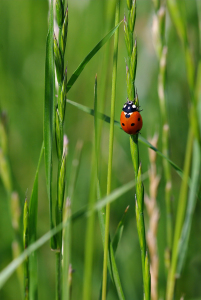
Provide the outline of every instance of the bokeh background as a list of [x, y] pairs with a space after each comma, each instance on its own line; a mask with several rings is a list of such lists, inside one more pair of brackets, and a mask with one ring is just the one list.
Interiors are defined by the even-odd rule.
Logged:
[[[45, 49], [48, 15], [48, 1], [42, 0], [14, 1], [0, 0], [0, 109], [6, 111], [9, 149], [9, 158], [13, 181], [13, 189], [19, 193], [22, 207], [26, 197], [30, 198], [36, 169], [43, 137], [43, 117], [45, 58]], [[144, 138], [152, 137], [156, 131], [159, 135], [158, 148], [161, 149], [161, 140], [162, 124], [157, 93], [158, 63], [152, 36], [152, 24], [154, 12], [152, 1], [148, 0], [137, 1], [137, 16], [135, 34], [138, 44], [138, 60], [136, 82], [144, 123], [141, 133]], [[183, 168], [188, 122], [189, 93], [182, 45], [167, 13], [166, 26], [166, 39], [168, 47], [166, 91], [168, 117], [170, 128], [170, 157], [179, 167]], [[65, 59], [68, 70], [68, 79], [84, 58], [114, 25], [114, 0], [69, 0], [69, 22], [67, 46]], [[130, 204], [126, 219], [124, 231], [117, 253], [117, 261], [126, 299], [141, 299], [143, 291], [140, 252], [135, 219], [134, 191], [133, 190], [114, 202], [111, 207], [111, 222], [110, 227], [112, 236], [125, 209]], [[93, 117], [67, 103], [66, 111], [65, 132], [68, 137], [67, 181], [70, 177], [72, 161], [77, 141], [83, 140], [83, 147], [78, 178], [72, 204], [72, 213], [87, 204], [89, 197], [90, 175], [93, 139]], [[104, 103], [102, 111], [109, 116], [110, 112], [112, 58], [113, 40], [111, 39], [89, 63], [68, 94], [68, 99], [93, 108], [94, 81], [96, 73], [98, 80], [98, 102]], [[177, 281], [176, 292], [177, 297], [185, 295], [186, 299], [200, 299], [201, 295], [200, 275], [201, 271], [201, 241], [200, 237], [201, 227], [201, 206], [198, 200], [195, 212], [186, 263], [181, 278]], [[119, 187], [134, 178], [128, 136], [115, 126], [112, 189]], [[86, 218], [81, 218], [73, 224], [72, 241], [73, 289], [73, 299], [82, 299]], [[38, 250], [39, 286], [39, 299], [54, 299], [55, 281], [55, 258], [48, 243]], [[13, 239], [13, 232], [7, 196], [3, 186], [0, 181], [0, 271], [12, 260], [11, 244]], [[161, 177], [157, 198], [160, 211], [158, 235], [159, 259], [159, 295], [164, 298], [166, 279], [164, 263], [164, 255], [166, 239], [164, 186], [162, 159], [157, 157], [157, 170]], [[119, 120], [120, 113], [127, 96], [126, 87], [126, 63], [127, 55], [122, 24], [119, 31], [119, 46], [115, 119]], [[197, 7], [194, 0], [186, 0], [184, 15], [187, 21], [188, 33], [195, 62], [198, 60], [199, 49]], [[49, 230], [49, 213], [44, 170], [44, 163], [42, 163], [39, 179], [38, 238]], [[92, 300], [98, 298], [102, 273], [103, 249], [98, 221], [95, 228]], [[108, 158], [109, 125], [104, 123], [102, 129], [100, 164], [100, 179], [102, 194], [106, 193], [107, 162]], [[7, 282], [0, 292], [0, 300], [22, 299], [16, 273]], [[172, 168], [172, 201], [175, 215], [181, 180]], [[140, 143], [140, 157], [144, 173], [149, 169], [148, 148]], [[121, 1], [120, 19], [127, 13], [126, 1]], [[107, 299], [116, 299], [115, 290], [111, 290]], [[145, 180], [145, 192], [149, 191], [149, 181]]]

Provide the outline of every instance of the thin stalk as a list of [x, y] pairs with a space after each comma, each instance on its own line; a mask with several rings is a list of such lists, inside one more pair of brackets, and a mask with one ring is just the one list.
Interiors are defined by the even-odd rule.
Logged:
[[[111, 184], [112, 166], [113, 150], [114, 128], [114, 121], [115, 105], [116, 89], [117, 67], [118, 45], [119, 33], [118, 35], [119, 31], [118, 28], [115, 33], [114, 40], [114, 48], [113, 61], [112, 82], [111, 107], [111, 117], [110, 128], [109, 149], [108, 167], [107, 184], [107, 195], [109, 195], [111, 191]], [[102, 296], [102, 300], [106, 300], [107, 284], [107, 261], [108, 253], [109, 235], [109, 231], [110, 209], [110, 204], [107, 204], [106, 209], [105, 230], [104, 254], [103, 271], [103, 275]], [[115, 22], [115, 26], [119, 23], [120, 7], [120, 0], [117, 0], [116, 5]]]
[[[60, 251], [56, 253], [56, 300], [60, 300], [62, 296], [62, 291], [61, 287], [62, 283], [62, 275], [61, 260], [62, 256], [61, 251]], [[60, 232], [62, 232], [61, 230]]]
[[[144, 299], [149, 300], [150, 298], [151, 281], [150, 278], [150, 264], [148, 256], [147, 250], [144, 219], [143, 213], [144, 205], [144, 187], [141, 178], [141, 164], [139, 164], [139, 155], [138, 138], [138, 134], [130, 135], [130, 148], [131, 154], [134, 170], [135, 175], [135, 179], [137, 183], [136, 188], [135, 202], [136, 208], [136, 218], [138, 234], [139, 242], [141, 251], [142, 271], [143, 277], [144, 295]], [[135, 105], [139, 108], [139, 101], [138, 96], [135, 90], [135, 82], [137, 63], [137, 44], [136, 39], [134, 43], [133, 35], [135, 26], [136, 12], [136, 0], [127, 0], [128, 14], [128, 21], [124, 17], [124, 25], [125, 39], [128, 55], [128, 66], [126, 66], [126, 70], [127, 92], [129, 101], [134, 101]]]
[[[29, 212], [27, 200], [26, 198], [24, 206], [23, 223], [23, 239], [24, 249], [26, 249], [29, 245]], [[29, 300], [29, 257], [27, 256], [24, 263], [24, 298], [25, 300]]]
[[[56, 217], [56, 224], [59, 225], [63, 220], [63, 208], [65, 191], [66, 169], [66, 165], [67, 147], [68, 141], [67, 136], [64, 135], [64, 128], [63, 130], [64, 123], [66, 103], [67, 74], [67, 68], [64, 72], [64, 58], [66, 45], [68, 26], [68, 8], [67, 6], [64, 13], [64, 2], [61, 0], [56, 0], [55, 5], [56, 19], [59, 30], [58, 32], [58, 36], [54, 35], [54, 55], [55, 67], [57, 78], [58, 83], [57, 92], [57, 100], [55, 114], [55, 133], [58, 162], [57, 185]], [[56, 237], [57, 243], [56, 264], [56, 299], [60, 300], [62, 297], [62, 237], [62, 231], [59, 231]]]
[[173, 299], [174, 290], [175, 282], [175, 274], [177, 265], [179, 241], [183, 224], [183, 222], [185, 214], [187, 198], [188, 185], [188, 181], [191, 163], [192, 150], [193, 142], [193, 134], [191, 130], [189, 130], [187, 142], [186, 157], [185, 156], [184, 171], [184, 175], [182, 183], [179, 197], [178, 204], [179, 209], [177, 209], [177, 214], [176, 218], [177, 222], [176, 222], [174, 238], [171, 264], [168, 276], [167, 289], [167, 300], [169, 300]]
[[[46, 180], [47, 190], [49, 203], [50, 225], [51, 230], [54, 228], [53, 211], [52, 188], [52, 155], [53, 133], [54, 114], [53, 112], [55, 92], [54, 86], [55, 82], [54, 59], [53, 43], [54, 19], [53, 20], [54, 11], [53, 0], [51, 0], [49, 6], [49, 18], [48, 33], [46, 43], [46, 50], [45, 73], [45, 90], [44, 113], [44, 154], [45, 162]], [[56, 248], [56, 242], [55, 237], [52, 237], [51, 242], [51, 248], [54, 249]]]
[[71, 228], [72, 226], [70, 216], [71, 218], [71, 199], [73, 198], [67, 197], [65, 206], [64, 210], [63, 223], [67, 223], [68, 221], [68, 224], [63, 230], [62, 255], [63, 257], [63, 269], [62, 267], [63, 272], [62, 281], [63, 279], [62, 292], [62, 299], [65, 300], [70, 300], [71, 298], [72, 277], [71, 267], [70, 263], [71, 255]]
[[[166, 8], [160, 1], [153, 1], [154, 6], [155, 10], [155, 14], [153, 22], [153, 30], [154, 42], [159, 62], [158, 87], [158, 95], [163, 127], [162, 132], [162, 151], [164, 155], [169, 156], [169, 126], [168, 122], [166, 105], [165, 86], [166, 82], [167, 56], [168, 49], [165, 43], [165, 26]], [[172, 184], [170, 166], [167, 160], [165, 158], [163, 161], [164, 174], [166, 183], [165, 192], [166, 214], [166, 228], [167, 243], [166, 247], [165, 263], [168, 270], [170, 264], [171, 254], [173, 235], [173, 224], [172, 215], [171, 196]]]
[[[94, 238], [95, 212], [91, 213], [88, 219], [87, 226], [86, 238], [85, 247], [85, 263], [84, 274], [83, 295], [83, 300], [89, 300], [91, 297], [91, 289], [92, 291], [91, 284], [92, 270], [93, 262], [93, 258]], [[91, 177], [90, 192], [89, 199], [89, 203], [88, 205], [90, 210], [92, 208], [95, 202], [96, 196], [96, 185], [97, 167], [96, 154], [97, 150], [96, 148], [97, 144], [95, 140], [93, 144], [92, 160]], [[94, 94], [94, 106], [96, 112], [97, 102], [97, 76], [95, 77]], [[95, 130], [97, 130], [97, 126], [95, 126]], [[96, 132], [93, 136], [97, 136]]]
[[[188, 136], [185, 156], [184, 175], [181, 187], [178, 205], [176, 223], [176, 228], [174, 238], [172, 257], [171, 265], [168, 276], [167, 288], [167, 292], [166, 296], [167, 300], [173, 299], [174, 292], [176, 272], [178, 260], [179, 251], [181, 248], [181, 244], [179, 250], [179, 243], [181, 236], [182, 228], [185, 224], [184, 220], [187, 203], [188, 179], [190, 171], [191, 157], [192, 154], [193, 140], [196, 139], [200, 148], [200, 140], [198, 120], [197, 110], [197, 106], [198, 100], [195, 90], [195, 65], [194, 65], [187, 36], [186, 24], [181, 16], [178, 4], [175, 0], [167, 0], [169, 11], [181, 40], [183, 46], [185, 57], [185, 61], [187, 72], [187, 79], [189, 87], [191, 99], [190, 104], [190, 110], [189, 116], [190, 126], [188, 132]], [[192, 168], [192, 174], [194, 171]]]

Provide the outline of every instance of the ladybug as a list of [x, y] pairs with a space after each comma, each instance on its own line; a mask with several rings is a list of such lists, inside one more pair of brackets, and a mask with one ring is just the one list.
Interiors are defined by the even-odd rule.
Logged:
[[120, 123], [123, 130], [127, 133], [131, 135], [134, 135], [138, 133], [141, 129], [143, 125], [143, 123], [141, 115], [139, 111], [139, 110], [138, 106], [137, 108], [133, 101], [127, 101], [123, 106], [120, 118]]

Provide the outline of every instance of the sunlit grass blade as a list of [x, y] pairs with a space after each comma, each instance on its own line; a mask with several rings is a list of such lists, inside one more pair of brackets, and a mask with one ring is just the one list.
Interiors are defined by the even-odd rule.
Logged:
[[[183, 176], [183, 172], [181, 168], [180, 168], [171, 160], [167, 157], [150, 143], [144, 138], [140, 135], [138, 138], [138, 139], [140, 142], [156, 152], [157, 152], [158, 155], [167, 160], [176, 171], [179, 175], [181, 177]], [[67, 102], [72, 105], [85, 112], [93, 116], [94, 116], [94, 109], [92, 109], [88, 107], [78, 103], [71, 100], [67, 99]], [[110, 123], [110, 117], [102, 113], [98, 112], [97, 113], [97, 117], [102, 120], [103, 120], [108, 123]], [[121, 129], [120, 123], [118, 121], [114, 120], [114, 125], [118, 126]]]
[[78, 67], [74, 72], [70, 78], [67, 84], [67, 92], [69, 91], [81, 73], [84, 69], [87, 64], [93, 57], [104, 45], [112, 36], [119, 27], [123, 20], [122, 21], [118, 23], [118, 25], [113, 28], [98, 44], [94, 47], [84, 59]]
[[[43, 127], [44, 133], [44, 149], [45, 165], [46, 177], [47, 191], [49, 200], [50, 222], [50, 226], [51, 230], [54, 226], [53, 219], [52, 194], [52, 149], [54, 118], [54, 112], [53, 114], [54, 106], [54, 81], [55, 83], [54, 75], [55, 77], [54, 68], [54, 37], [53, 39], [54, 31], [54, 27], [53, 4], [53, 0], [51, 0], [50, 5], [48, 32], [46, 44], [46, 51], [45, 74], [45, 90], [44, 113], [44, 129]], [[51, 246], [53, 249], [56, 248], [56, 243], [55, 239], [51, 239]]]
[[179, 245], [178, 254], [179, 252], [177, 270], [177, 274], [180, 275], [184, 264], [187, 252], [192, 222], [193, 220], [193, 216], [197, 199], [197, 193], [199, 188], [200, 182], [201, 159], [201, 156], [199, 146], [197, 141], [194, 141], [193, 153], [192, 174], [192, 181], [189, 193], [189, 197], [188, 201], [186, 214], [185, 219], [183, 226], [180, 240]]
[[[135, 186], [135, 181], [132, 180], [132, 181], [115, 190], [109, 195], [103, 198], [98, 202], [94, 206], [90, 211], [88, 211], [88, 207], [85, 207], [74, 213], [67, 221], [67, 223], [64, 223], [60, 224], [56, 227], [49, 231], [40, 238], [35, 242], [28, 247], [19, 257], [15, 259], [5, 268], [0, 272], [0, 287], [1, 289], [8, 279], [22, 262], [34, 251], [41, 247], [43, 245], [51, 238], [63, 228], [68, 225], [69, 220], [75, 221], [80, 218], [86, 216], [84, 217], [88, 217], [92, 210], [97, 211], [104, 207], [107, 203], [112, 202], [116, 200]], [[142, 176], [142, 180], [148, 177], [147, 173], [146, 176]]]
[[[37, 219], [38, 199], [38, 174], [44, 148], [44, 145], [42, 145], [38, 164], [34, 182], [32, 193], [29, 206], [29, 244], [33, 244], [36, 240], [37, 226]], [[38, 298], [38, 287], [37, 260], [37, 256], [36, 252], [32, 252], [29, 258], [29, 270], [30, 274], [29, 299], [32, 300], [37, 300]]]

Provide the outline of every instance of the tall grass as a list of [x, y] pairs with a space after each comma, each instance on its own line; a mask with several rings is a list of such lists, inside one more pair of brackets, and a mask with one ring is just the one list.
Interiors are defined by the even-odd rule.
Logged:
[[[12, 35], [13, 23], [4, 27], [7, 35], [0, 29], [3, 39], [0, 58], [5, 58], [6, 70], [2, 59], [0, 64], [2, 104], [8, 111], [8, 121], [1, 109], [0, 136], [0, 210], [1, 246], [0, 299], [11, 299], [17, 295], [25, 299], [135, 299], [181, 298], [184, 293], [191, 299], [200, 297], [199, 276], [192, 261], [200, 258], [199, 249], [200, 243], [197, 229], [200, 225], [199, 211], [200, 185], [200, 123], [199, 114], [201, 105], [200, 56], [200, 7], [199, 0], [186, 4], [190, 9], [185, 11], [185, 5], [175, 0], [168, 0], [165, 8], [160, 0], [153, 0], [153, 8], [151, 2], [139, 1], [82, 2], [49, 1], [49, 9], [41, 3], [34, 4], [40, 8], [44, 29], [42, 39], [39, 32], [31, 34], [34, 48], [34, 36], [45, 52], [44, 36], [47, 32], [46, 49], [46, 59], [43, 52], [43, 68], [38, 62], [36, 71], [32, 59], [36, 56], [26, 57], [20, 66], [10, 51], [5, 51], [14, 42], [16, 55], [26, 56], [23, 44], [18, 52], [19, 35]], [[118, 119], [123, 105], [127, 97], [143, 109], [142, 114], [144, 124], [140, 134], [130, 136], [130, 150], [128, 137], [121, 129]], [[20, 20], [11, 4], [0, 2], [0, 11], [6, 7], [8, 15], [0, 16], [3, 23], [6, 19], [36, 24], [28, 19], [29, 11], [34, 11], [31, 3], [22, 4]], [[33, 71], [46, 74], [40, 87], [41, 95], [45, 92], [43, 134], [42, 138], [42, 96], [31, 95], [38, 85], [27, 87], [35, 81], [29, 72], [30, 60]], [[151, 36], [150, 18], [154, 18], [155, 37], [153, 41], [155, 52], [147, 41]], [[149, 221], [144, 213], [144, 188], [150, 191], [147, 202]], [[159, 133], [158, 144], [146, 140], [147, 135], [153, 134], [156, 129]], [[20, 31], [21, 39], [28, 36], [29, 26], [21, 26]], [[165, 26], [165, 18], [168, 13], [171, 17], [169, 27]], [[16, 69], [15, 80], [7, 79]], [[151, 289], [150, 266], [154, 269]], [[186, 72], [182, 76], [178, 70], [185, 67]], [[149, 159], [151, 164], [151, 172], [147, 172]], [[17, 270], [19, 281], [12, 275]], [[13, 243], [13, 257], [9, 249]], [[157, 177], [156, 170], [160, 173], [161, 181]], [[17, 105], [18, 98], [25, 101]], [[182, 279], [176, 284], [176, 280], [180, 275]], [[164, 259], [168, 252], [168, 264]], [[23, 86], [18, 78], [24, 79]], [[45, 245], [49, 240], [51, 248]], [[35, 104], [38, 108], [36, 119]], [[146, 180], [149, 176], [150, 188]], [[146, 154], [149, 148], [150, 157]], [[50, 254], [53, 249], [54, 257]]]

